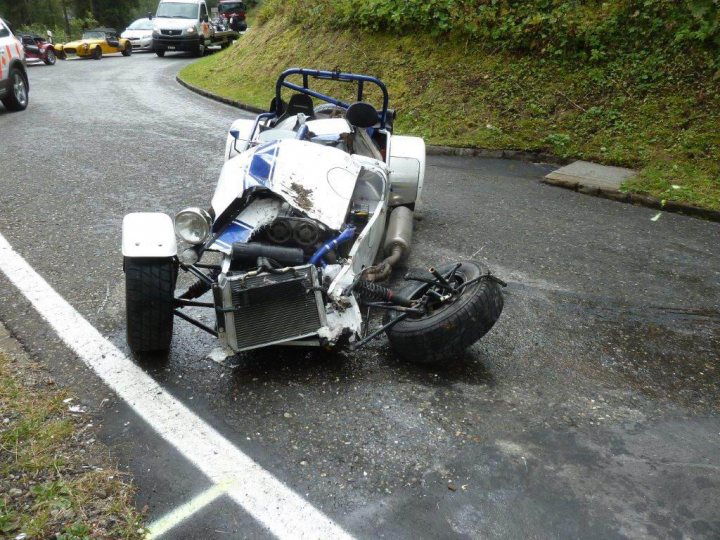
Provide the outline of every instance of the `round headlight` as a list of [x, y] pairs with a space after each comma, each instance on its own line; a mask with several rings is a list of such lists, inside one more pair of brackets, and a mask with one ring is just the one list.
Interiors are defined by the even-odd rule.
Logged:
[[190, 244], [196, 245], [201, 244], [206, 241], [210, 234], [212, 219], [206, 210], [198, 208], [188, 208], [179, 212], [175, 217], [175, 229], [176, 233], [181, 239]]
[[186, 32], [189, 34], [194, 34], [196, 32], [196, 28], [193, 26], [186, 28]]

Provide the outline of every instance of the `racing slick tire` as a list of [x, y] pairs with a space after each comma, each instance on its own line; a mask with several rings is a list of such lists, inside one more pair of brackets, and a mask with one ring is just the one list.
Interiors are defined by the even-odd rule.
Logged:
[[[415, 363], [428, 365], [441, 363], [461, 355], [465, 349], [477, 341], [491, 329], [500, 316], [504, 303], [499, 284], [490, 279], [481, 279], [462, 290], [458, 297], [428, 315], [417, 318], [407, 317], [386, 331], [390, 343], [395, 353], [404, 360]], [[476, 262], [468, 261], [462, 263], [456, 273], [456, 279], [460, 282], [467, 282], [488, 274], [487, 270]], [[397, 291], [398, 295], [413, 299], [420, 298], [428, 288], [426, 283], [412, 282]], [[455, 265], [447, 265], [437, 269], [442, 274], [447, 274]], [[398, 312], [389, 311], [385, 318], [386, 323], [398, 316]]]
[[16, 112], [25, 110], [29, 104], [28, 82], [24, 73], [17, 67], [11, 67], [8, 77], [12, 84], [8, 94], [2, 101], [3, 105], [10, 111]]
[[155, 50], [155, 54], [159, 57], [164, 57], [166, 51], [164, 50]]
[[56, 62], [56, 55], [53, 49], [48, 49], [44, 62], [47, 65], [54, 65]]
[[100, 47], [99, 46], [94, 48], [91, 56], [93, 60], [100, 60], [102, 57], [102, 51]]
[[169, 258], [138, 259], [126, 257], [124, 265], [125, 271], [127, 342], [134, 353], [163, 352], [169, 350], [172, 337], [174, 317], [174, 294], [177, 277], [177, 269], [175, 261]]
[[121, 52], [122, 55], [128, 57], [126, 56], [130, 56], [132, 53], [132, 46], [130, 43], [126, 43], [126, 44], [124, 48]]

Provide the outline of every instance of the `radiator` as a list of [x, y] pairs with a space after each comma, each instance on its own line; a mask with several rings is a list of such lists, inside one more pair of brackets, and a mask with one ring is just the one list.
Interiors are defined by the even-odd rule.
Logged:
[[237, 351], [244, 351], [270, 345], [284, 343], [302, 339], [317, 335], [319, 329], [327, 324], [316, 268], [312, 265], [295, 268], [294, 272], [279, 274], [264, 273], [249, 277], [244, 273], [230, 272], [225, 279], [219, 280], [225, 314], [225, 329], [228, 346]]

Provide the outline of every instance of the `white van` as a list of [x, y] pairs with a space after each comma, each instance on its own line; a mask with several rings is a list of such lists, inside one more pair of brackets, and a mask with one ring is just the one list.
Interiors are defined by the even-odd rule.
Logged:
[[152, 49], [160, 57], [165, 55], [166, 51], [185, 51], [201, 57], [210, 45], [219, 45], [224, 48], [230, 45], [234, 39], [239, 38], [239, 33], [231, 30], [225, 31], [219, 31], [210, 23], [209, 12], [205, 0], [161, 0], [154, 18]]
[[27, 108], [29, 101], [29, 83], [25, 66], [26, 62], [23, 47], [20, 41], [14, 36], [8, 23], [0, 18], [0, 100], [9, 111], [20, 111]]

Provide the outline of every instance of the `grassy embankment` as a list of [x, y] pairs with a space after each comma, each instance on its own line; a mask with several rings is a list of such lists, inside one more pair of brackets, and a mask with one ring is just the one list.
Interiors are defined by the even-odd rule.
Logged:
[[428, 143], [453, 146], [547, 151], [568, 159], [582, 159], [639, 169], [640, 174], [625, 185], [629, 191], [720, 210], [720, 73], [712, 65], [712, 52], [693, 49], [685, 56], [650, 51], [615, 56], [612, 61], [593, 61], [570, 56], [495, 49], [478, 40], [403, 33], [396, 38], [385, 32], [356, 31], [316, 24], [311, 29], [284, 13], [261, 14], [256, 25], [232, 48], [199, 61], [181, 71], [181, 78], [192, 84], [254, 106], [267, 107], [273, 94], [276, 76], [285, 68], [295, 66], [345, 70], [381, 76], [391, 92], [391, 105], [399, 110], [396, 132], [423, 136]]
[[[122, 474], [107, 465], [106, 450], [96, 442], [87, 427], [89, 417], [69, 412], [72, 403], [65, 392], [52, 389], [46, 375], [15, 363], [0, 351], [0, 538], [16, 538], [25, 533], [27, 539], [54, 538], [69, 540], [92, 538], [144, 538], [144, 531], [141, 518], [132, 505], [132, 488], [122, 480]], [[38, 379], [29, 384], [28, 379]]]

